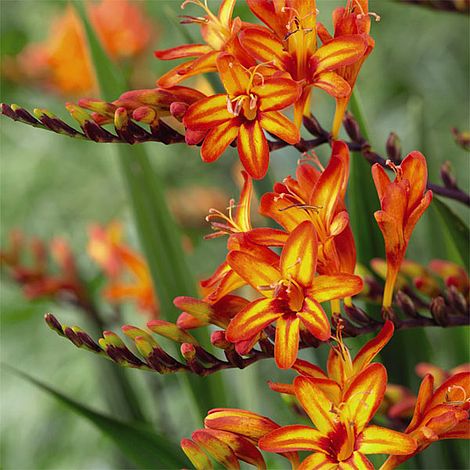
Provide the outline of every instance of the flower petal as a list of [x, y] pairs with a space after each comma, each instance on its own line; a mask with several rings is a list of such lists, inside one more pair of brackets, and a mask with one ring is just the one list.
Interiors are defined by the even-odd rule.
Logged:
[[299, 318], [293, 315], [285, 315], [278, 318], [276, 324], [275, 348], [274, 355], [277, 366], [281, 369], [289, 369], [294, 363], [297, 357], [299, 344]]
[[189, 439], [183, 438], [180, 444], [182, 449], [188, 458], [197, 470], [211, 470], [213, 467], [211, 461], [199, 445]]
[[275, 135], [282, 140], [290, 144], [296, 144], [300, 139], [300, 134], [296, 125], [280, 112], [274, 111], [260, 112], [260, 124], [263, 129], [270, 133]]
[[363, 281], [359, 276], [347, 274], [339, 274], [337, 275], [322, 275], [315, 277], [312, 290], [310, 292], [309, 296], [316, 300], [319, 303], [336, 299], [353, 296], [361, 292], [363, 285]]
[[383, 327], [376, 337], [371, 340], [364, 345], [357, 354], [353, 361], [353, 366], [354, 374], [358, 374], [363, 369], [368, 366], [375, 357], [392, 338], [394, 331], [394, 324], [389, 320], [387, 320]]
[[240, 160], [244, 167], [251, 176], [256, 179], [260, 179], [264, 177], [268, 169], [269, 161], [269, 150], [267, 141], [259, 121], [255, 119], [252, 121], [247, 121], [242, 124], [239, 131], [238, 140], [238, 149]]
[[208, 53], [212, 51], [211, 47], [205, 44], [186, 44], [163, 50], [158, 50], [154, 52], [156, 57], [161, 60], [171, 60], [183, 58], [193, 57], [197, 57]]
[[361, 453], [368, 454], [406, 455], [414, 452], [416, 448], [416, 441], [410, 436], [397, 431], [373, 425], [365, 428], [362, 434], [359, 438], [360, 443], [358, 449]]
[[237, 119], [231, 119], [211, 129], [207, 134], [201, 148], [201, 157], [203, 161], [208, 163], [217, 160], [232, 142], [237, 137], [240, 123]]
[[294, 103], [299, 97], [301, 92], [301, 88], [295, 81], [288, 78], [278, 77], [264, 79], [264, 83], [252, 87], [251, 91], [257, 95], [259, 99], [259, 109], [262, 111], [271, 111], [284, 109]]
[[360, 452], [355, 451], [350, 458], [346, 461], [341, 462], [339, 466], [338, 465], [338, 470], [374, 470], [373, 464], [367, 459], [365, 455]]
[[204, 98], [191, 105], [186, 112], [183, 121], [184, 125], [190, 129], [199, 130], [208, 130], [227, 121], [234, 119], [234, 115], [228, 112], [227, 107], [227, 95], [223, 94], [219, 94]]
[[[257, 290], [261, 287], [266, 287], [278, 281], [281, 277], [279, 270], [266, 260], [261, 257], [256, 257], [242, 251], [231, 251], [227, 256], [227, 261], [234, 271], [238, 274], [248, 283]], [[270, 297], [270, 292], [272, 291], [262, 289], [261, 292]]]
[[250, 74], [248, 70], [240, 64], [234, 56], [230, 54], [224, 53], [217, 57], [217, 68], [224, 87], [229, 95], [234, 96], [243, 95], [247, 94], [247, 89], [249, 88], [250, 80]]
[[299, 425], [291, 425], [276, 429], [260, 439], [259, 444], [260, 449], [263, 450], [276, 453], [302, 450], [311, 451], [321, 451], [329, 441], [322, 433], [317, 430], [310, 427]]
[[315, 426], [321, 433], [326, 435], [334, 429], [336, 425], [335, 416], [331, 411], [333, 402], [316, 383], [318, 379], [309, 378], [301, 376], [299, 376], [294, 379], [294, 385], [296, 396], [303, 408], [306, 412]]
[[240, 469], [239, 461], [235, 454], [229, 445], [222, 441], [205, 430], [196, 430], [191, 436], [194, 442], [197, 444], [217, 461], [226, 467], [235, 470]]
[[323, 72], [314, 79], [313, 84], [315, 87], [320, 88], [327, 92], [330, 95], [336, 98], [343, 98], [349, 96], [351, 93], [351, 88], [349, 84], [339, 75], [335, 72]]
[[207, 416], [204, 421], [204, 425], [208, 428], [212, 429], [229, 431], [257, 441], [257, 440], [280, 426], [268, 418], [252, 412], [240, 409], [224, 408], [217, 408], [209, 411]]
[[293, 368], [300, 374], [309, 377], [313, 378], [328, 379], [328, 377], [325, 373], [320, 367], [310, 363], [307, 361], [301, 359], [297, 359], [293, 366]]
[[303, 460], [297, 470], [334, 470], [338, 469], [338, 463], [333, 460], [323, 453], [318, 452], [308, 456], [305, 460]]
[[255, 27], [247, 28], [241, 31], [239, 36], [242, 45], [245, 50], [259, 61], [263, 63], [274, 62], [277, 67], [281, 66], [286, 55], [282, 43], [275, 35], [265, 28]]
[[313, 223], [308, 221], [304, 221], [290, 234], [281, 254], [280, 264], [282, 276], [286, 279], [291, 278], [303, 287], [310, 287], [313, 283], [316, 270], [318, 245], [316, 232]]
[[251, 228], [251, 205], [253, 190], [253, 185], [251, 177], [244, 171], [241, 172], [244, 182], [243, 187], [240, 196], [239, 202], [236, 209], [236, 213], [234, 219], [236, 225], [241, 228], [244, 232], [248, 232]]
[[309, 297], [305, 297], [302, 311], [297, 312], [297, 315], [301, 320], [304, 325], [312, 335], [322, 341], [325, 341], [329, 339], [331, 335], [331, 330], [329, 321], [321, 305], [314, 299]]
[[383, 399], [385, 392], [387, 380], [387, 375], [385, 367], [381, 364], [375, 363], [370, 365], [357, 376], [355, 378], [347, 390], [343, 397], [343, 401], [347, 403], [350, 418], [355, 425], [356, 433], [360, 433], [372, 418], [380, 405]]
[[349, 65], [360, 59], [366, 50], [367, 45], [365, 39], [360, 35], [344, 35], [334, 39], [317, 49], [311, 59], [310, 63], [313, 73], [317, 74], [333, 70], [343, 66]]
[[258, 299], [250, 304], [236, 315], [231, 321], [226, 331], [226, 337], [229, 342], [236, 342], [251, 338], [281, 316], [283, 313], [280, 303], [275, 299]]

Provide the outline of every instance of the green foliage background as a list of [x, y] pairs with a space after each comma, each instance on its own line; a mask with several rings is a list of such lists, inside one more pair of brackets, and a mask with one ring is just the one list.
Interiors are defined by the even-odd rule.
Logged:
[[[417, 149], [427, 156], [432, 181], [439, 181], [439, 167], [446, 159], [451, 161], [461, 187], [469, 191], [470, 179], [468, 154], [454, 144], [450, 127], [470, 128], [468, 106], [468, 20], [462, 15], [435, 12], [383, 0], [371, 1], [371, 10], [381, 14], [381, 22], [372, 25], [376, 48], [364, 66], [358, 82], [373, 144], [381, 153], [389, 131], [395, 131], [401, 137], [404, 153]], [[93, 222], [105, 223], [116, 218], [125, 220], [130, 238], [136, 247], [137, 240], [124, 187], [120, 177], [116, 160], [109, 146], [71, 140], [2, 119], [0, 126], [1, 242], [5, 245], [7, 232], [16, 226], [28, 234], [48, 239], [59, 234], [71, 241], [84, 272], [92, 277], [96, 272], [86, 255], [86, 227]], [[2, 467], [6, 469], [121, 468], [127, 464], [113, 445], [90, 424], [82, 420], [22, 379], [5, 371], [1, 371], [1, 443]], [[85, 352], [80, 352], [45, 328], [42, 315], [51, 310], [65, 323], [87, 326], [86, 320], [71, 308], [45, 301], [28, 303], [17, 288], [2, 275], [1, 294], [1, 358], [80, 401], [105, 413], [113, 412], [102, 392], [106, 385], [103, 361]], [[201, 163], [197, 150], [180, 145], [169, 147], [153, 143], [146, 146], [154, 167], [169, 189], [180, 188], [195, 184], [220, 187], [231, 197], [237, 197], [237, 190], [231, 179], [232, 155], [226, 155], [215, 165]], [[427, 330], [419, 335], [421, 343], [416, 342], [416, 332], [409, 331], [397, 334], [393, 341], [403, 345], [390, 379], [417, 388], [412, 367], [419, 361], [431, 361], [447, 369], [468, 360], [468, 330]], [[136, 387], [148, 419], [160, 431], [177, 441], [201, 424], [188, 417], [190, 405], [175, 379], [131, 370], [125, 373]], [[65, 1], [4, 1], [0, 2], [1, 23], [0, 38], [2, 58], [19, 52], [25, 44], [45, 38], [51, 17], [65, 7]], [[291, 423], [288, 409], [281, 406], [281, 399], [264, 385], [267, 379], [287, 379], [270, 362], [264, 362], [246, 370], [222, 374], [228, 389], [228, 402], [220, 405], [239, 406], [268, 415], [285, 424]], [[408, 258], [427, 263], [431, 258], [453, 256], [440, 221], [429, 211], [414, 234], [408, 253]], [[63, 98], [47, 94], [25, 83], [20, 85], [2, 80], [1, 101], [20, 104], [28, 108], [45, 107], [64, 117]], [[210, 230], [202, 224], [196, 227], [183, 227], [196, 246], [189, 260], [194, 276], [209, 274], [223, 257], [224, 243], [203, 241], [201, 236]], [[179, 2], [147, 0], [144, 6], [160, 33], [152, 49], [168, 47], [185, 41], [165, 15], [169, 12], [180, 13]], [[468, 461], [468, 447], [453, 444], [434, 446], [409, 468], [464, 468]], [[283, 150], [272, 155], [273, 174], [280, 179], [293, 171], [298, 157], [295, 151]], [[152, 88], [155, 78], [171, 65], [154, 59], [150, 48], [146, 67], [151, 71], [138, 86]], [[318, 92], [314, 100], [314, 112], [326, 127], [332, 118], [331, 99]], [[329, 12], [341, 2], [318, 1], [322, 21], [329, 25]], [[127, 322], [142, 326], [146, 320], [131, 308], [124, 311]], [[469, 225], [469, 214], [460, 204], [448, 203]], [[239, 2], [238, 13], [252, 18], [243, 2]], [[319, 153], [324, 159], [328, 152], [323, 148]], [[320, 351], [316, 355], [319, 360], [325, 355]]]

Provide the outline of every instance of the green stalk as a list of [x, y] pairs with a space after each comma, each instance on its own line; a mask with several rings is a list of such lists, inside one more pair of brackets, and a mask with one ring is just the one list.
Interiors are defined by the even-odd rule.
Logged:
[[[355, 238], [357, 250], [357, 260], [367, 268], [372, 258], [384, 256], [383, 239], [375, 220], [373, 214], [379, 207], [379, 203], [371, 174], [370, 164], [365, 160], [361, 154], [357, 152], [353, 152], [351, 161], [349, 185], [348, 199], [348, 203], [350, 215], [351, 225]], [[357, 86], [350, 100], [350, 108], [360, 128], [362, 135], [370, 142], [369, 134], [366, 121], [358, 93]]]
[[[117, 150], [123, 179], [126, 185], [140, 241], [150, 269], [155, 290], [158, 295], [161, 308], [167, 320], [171, 321], [176, 319], [177, 311], [173, 304], [173, 298], [179, 295], [196, 295], [196, 289], [182, 248], [179, 230], [169, 210], [165, 199], [163, 182], [155, 172], [143, 145], [129, 146], [119, 145]], [[117, 98], [127, 88], [122, 74], [109, 59], [98, 40], [88, 20], [83, 2], [75, 0], [74, 5], [81, 19], [89, 45], [90, 54], [103, 99], [111, 101]], [[198, 377], [187, 375], [181, 379], [196, 406], [195, 416], [200, 420], [209, 408], [219, 405], [224, 402], [224, 389], [220, 376], [214, 376], [204, 380]], [[208, 334], [198, 334], [198, 340], [204, 345], [209, 345]]]

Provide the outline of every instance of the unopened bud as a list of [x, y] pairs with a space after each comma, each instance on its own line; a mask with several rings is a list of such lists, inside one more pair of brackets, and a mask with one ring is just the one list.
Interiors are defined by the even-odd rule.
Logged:
[[353, 305], [349, 306], [345, 306], [345, 312], [350, 319], [357, 323], [361, 325], [366, 325], [370, 323], [371, 323], [371, 319], [364, 310], [361, 309], [353, 304]]
[[401, 162], [402, 153], [401, 142], [397, 134], [393, 132], [391, 132], [386, 142], [386, 152], [389, 159], [393, 162], [397, 164]]
[[418, 316], [417, 312], [416, 307], [412, 299], [406, 294], [403, 291], [399, 290], [396, 294], [395, 298], [396, 302], [405, 315], [411, 317], [416, 317]]
[[221, 330], [217, 330], [212, 333], [210, 339], [213, 346], [224, 350], [229, 348], [233, 346], [232, 343], [228, 342], [225, 337], [225, 331]]
[[91, 116], [81, 108], [78, 106], [74, 104], [70, 103], [66, 103], [65, 107], [71, 115], [79, 124], [82, 128], [84, 126], [86, 122], [91, 121]]
[[112, 117], [116, 109], [116, 106], [103, 100], [86, 98], [83, 98], [78, 101], [78, 105], [82, 108], [92, 111], [100, 115], [108, 117]]
[[455, 286], [451, 285], [445, 292], [446, 299], [453, 310], [459, 313], [464, 314], [468, 314], [468, 305], [466, 300], [464, 296]]
[[152, 331], [173, 341], [181, 343], [187, 343], [197, 345], [198, 343], [196, 339], [193, 336], [177, 326], [176, 324], [162, 320], [152, 320], [147, 323], [147, 327]]
[[182, 121], [183, 118], [189, 106], [186, 103], [182, 102], [172, 102], [170, 106], [170, 111], [171, 115], [177, 119], [178, 121]]
[[55, 316], [49, 313], [45, 314], [44, 318], [47, 324], [52, 330], [57, 332], [59, 335], [63, 336], [64, 334], [62, 327], [62, 326]]
[[186, 361], [190, 362], [194, 361], [194, 360], [196, 356], [196, 350], [194, 345], [187, 343], [183, 343], [180, 348], [182, 356], [183, 356]]
[[63, 330], [65, 335], [75, 346], [80, 347], [81, 347], [83, 343], [76, 333], [74, 332], [72, 328], [68, 327], [64, 327]]
[[134, 338], [134, 342], [138, 351], [143, 357], [148, 358], [153, 352], [153, 348], [152, 344], [148, 341], [146, 337], [140, 336], [138, 336]]
[[343, 124], [346, 132], [353, 142], [362, 142], [363, 138], [361, 134], [359, 125], [351, 113], [346, 112], [343, 120]]
[[151, 108], [147, 106], [141, 106], [134, 110], [132, 114], [133, 119], [139, 122], [141, 122], [147, 124], [151, 124], [154, 122], [157, 115], [155, 111]]
[[470, 131], [460, 131], [456, 128], [452, 128], [452, 133], [457, 144], [466, 150], [470, 150]]
[[127, 127], [129, 122], [129, 119], [126, 108], [120, 107], [118, 108], [117, 108], [114, 114], [114, 124], [117, 130], [121, 130]]
[[395, 325], [398, 321], [398, 317], [396, 313], [393, 309], [392, 307], [382, 307], [382, 312], [381, 310], [383, 320], [389, 320], [393, 322]]
[[435, 320], [438, 325], [443, 326], [447, 326], [447, 318], [448, 314], [447, 310], [447, 306], [443, 297], [439, 296], [431, 300], [430, 311], [434, 320]]
[[455, 176], [452, 174], [451, 165], [449, 161], [445, 161], [442, 165], [440, 169], [440, 175], [443, 182], [446, 187], [449, 188], [453, 189], [457, 188], [457, 182]]
[[101, 352], [101, 348], [99, 346], [88, 334], [80, 328], [76, 326], [72, 327], [72, 329], [82, 343], [82, 346], [91, 351], [96, 352]]

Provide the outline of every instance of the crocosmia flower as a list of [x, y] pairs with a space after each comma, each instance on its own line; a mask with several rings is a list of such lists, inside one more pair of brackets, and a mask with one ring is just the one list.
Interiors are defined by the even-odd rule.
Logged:
[[425, 158], [420, 152], [414, 151], [407, 156], [400, 165], [396, 165], [389, 161], [387, 162], [395, 174], [395, 180], [391, 182], [383, 166], [375, 163], [372, 168], [373, 177], [380, 201], [381, 209], [374, 214], [384, 238], [387, 264], [387, 276], [383, 301], [383, 307], [391, 307], [394, 285], [414, 227], [431, 202], [432, 198], [432, 191], [426, 191], [427, 179], [427, 166]]
[[183, 121], [188, 130], [207, 132], [201, 150], [201, 158], [207, 162], [214, 162], [237, 137], [237, 145], [240, 159], [247, 172], [254, 178], [263, 178], [267, 171], [269, 162], [269, 151], [268, 142], [263, 131], [272, 133], [281, 139], [291, 144], [298, 142], [300, 135], [295, 125], [279, 111], [294, 103], [299, 97], [300, 89], [296, 82], [283, 76], [264, 77], [256, 68], [248, 70], [230, 54], [221, 54], [217, 60], [217, 67], [227, 93], [210, 96], [195, 103], [188, 108]]
[[250, 339], [272, 323], [276, 321], [275, 357], [277, 365], [281, 368], [291, 368], [297, 357], [300, 329], [305, 328], [319, 340], [328, 340], [331, 334], [329, 321], [321, 305], [322, 302], [354, 295], [362, 290], [362, 281], [358, 276], [343, 274], [315, 276], [317, 261], [318, 242], [313, 224], [305, 220], [289, 236], [283, 249], [278, 265], [274, 265], [266, 260], [258, 259], [243, 251], [231, 251], [227, 258], [229, 264], [236, 273], [265, 297], [252, 302], [232, 319], [226, 332], [227, 339], [232, 342]]
[[240, 33], [240, 40], [243, 47], [254, 57], [262, 63], [271, 63], [274, 68], [288, 72], [291, 77], [302, 85], [302, 95], [295, 105], [295, 123], [300, 127], [303, 113], [309, 115], [310, 94], [313, 86], [321, 88], [334, 97], [344, 97], [349, 95], [351, 90], [350, 85], [335, 71], [341, 67], [353, 64], [363, 56], [366, 49], [366, 43], [362, 35], [352, 34], [333, 39], [322, 47], [317, 47], [316, 34], [316, 8], [314, 0], [281, 0], [277, 1], [259, 0], [249, 0], [248, 4], [253, 13], [265, 23], [267, 27], [254, 26], [244, 28]]
[[302, 407], [308, 415], [315, 427], [300, 425], [286, 426], [275, 430], [260, 439], [259, 446], [262, 450], [273, 452], [307, 451], [312, 452], [299, 466], [298, 470], [374, 469], [373, 464], [367, 459], [366, 454], [380, 454], [403, 455], [414, 452], [417, 444], [413, 438], [399, 432], [368, 424], [383, 400], [386, 386], [387, 376], [385, 368], [380, 364], [371, 364], [357, 376], [342, 397], [340, 387], [331, 380], [297, 377], [294, 381], [295, 395]]

